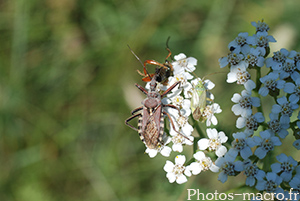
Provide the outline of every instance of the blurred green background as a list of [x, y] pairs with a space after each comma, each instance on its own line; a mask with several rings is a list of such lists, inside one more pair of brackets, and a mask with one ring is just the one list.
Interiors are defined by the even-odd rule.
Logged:
[[[165, 49], [166, 39], [170, 36], [169, 46], [174, 56], [182, 52], [198, 59], [197, 74], [202, 77], [210, 73], [224, 71], [218, 67], [218, 59], [228, 53], [227, 44], [235, 38], [239, 32], [256, 32], [250, 23], [264, 18], [271, 28], [270, 32], [278, 42], [271, 51], [276, 51], [282, 47], [299, 50], [300, 19], [299, 15], [300, 1], [258, 0], [254, 1], [222, 0], [205, 1], [155, 0], [150, 1], [94, 0], [17, 0], [13, 1], [0, 1], [0, 42], [0, 137], [0, 201], [91, 201], [180, 200], [187, 200], [187, 188], [197, 188], [204, 192], [225, 192], [237, 184], [244, 182], [244, 177], [231, 179], [224, 185], [217, 181], [217, 175], [207, 172], [191, 178], [186, 185], [170, 184], [166, 178], [163, 168], [166, 159], [160, 155], [153, 159], [144, 154], [145, 147], [136, 132], [124, 125], [124, 120], [130, 116], [130, 111], [139, 105], [144, 96], [133, 84], [137, 82], [144, 85], [135, 70], [143, 68], [127, 48], [128, 44], [142, 60], [151, 59], [163, 62], [167, 54]], [[225, 83], [226, 73], [213, 75], [209, 77], [216, 85], [212, 92], [215, 96], [215, 102], [219, 103], [224, 112], [217, 116], [220, 123], [218, 129], [223, 130], [228, 134], [235, 132], [235, 118], [230, 110], [232, 104], [230, 100], [233, 93], [241, 90]], [[185, 155], [192, 156], [191, 150], [186, 150]], [[172, 153], [169, 160], [173, 161], [176, 153]], [[221, 120], [229, 117], [232, 121]]]

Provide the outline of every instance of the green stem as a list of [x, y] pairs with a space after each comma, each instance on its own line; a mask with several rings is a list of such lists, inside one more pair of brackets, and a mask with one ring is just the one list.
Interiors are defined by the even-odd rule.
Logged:
[[[260, 89], [262, 84], [259, 79], [261, 78], [261, 69], [260, 67], [256, 67], [256, 87], [253, 91], [253, 95], [256, 97], [258, 97], [261, 101], [261, 98], [258, 92], [259, 92], [259, 88]], [[257, 106], [257, 111], [262, 113], [263, 117], [264, 115], [263, 109], [262, 106], [262, 102], [258, 108]], [[263, 126], [263, 130], [266, 130], [268, 125], [261, 125]]]
[[255, 87], [254, 91], [258, 92], [260, 88], [262, 83], [260, 82], [259, 78], [261, 78], [261, 69], [262, 68], [258, 67], [256, 69], [256, 89]]
[[[256, 70], [256, 88], [252, 91], [254, 92], [254, 96], [260, 98], [260, 96], [258, 92], [262, 84], [259, 79], [261, 76], [261, 68], [257, 67]], [[263, 114], [262, 104], [261, 103], [260, 107], [257, 108], [257, 110]]]
[[196, 152], [198, 149], [198, 142], [200, 139], [200, 137], [196, 137], [194, 138], [193, 147], [193, 153], [197, 153]]
[[193, 124], [193, 126], [197, 131], [200, 137], [201, 138], [205, 138], [206, 137], [202, 130], [201, 129], [197, 121], [192, 118]]
[[[293, 130], [295, 130], [295, 128], [297, 125], [296, 123], [298, 122], [298, 119], [292, 122], [290, 122], [290, 128], [292, 128]], [[293, 128], [294, 128], [294, 129]]]

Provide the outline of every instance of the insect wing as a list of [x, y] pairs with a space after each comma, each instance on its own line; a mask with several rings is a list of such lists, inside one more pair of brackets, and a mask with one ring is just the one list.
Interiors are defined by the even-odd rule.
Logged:
[[162, 144], [163, 128], [164, 124], [163, 123], [162, 109], [161, 104], [154, 109], [150, 108], [150, 109], [145, 107], [143, 110], [143, 116], [140, 123], [141, 127], [139, 130], [140, 136], [142, 140], [146, 145], [148, 148], [153, 149]]

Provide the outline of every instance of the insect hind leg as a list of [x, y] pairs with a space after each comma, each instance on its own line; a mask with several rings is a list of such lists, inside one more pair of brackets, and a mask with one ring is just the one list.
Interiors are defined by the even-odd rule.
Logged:
[[131, 128], [136, 131], [140, 131], [138, 130], [140, 129], [136, 128], [130, 124], [128, 122], [137, 117], [141, 117], [143, 115], [140, 113], [138, 114], [132, 115], [132, 116], [125, 120], [125, 124]]

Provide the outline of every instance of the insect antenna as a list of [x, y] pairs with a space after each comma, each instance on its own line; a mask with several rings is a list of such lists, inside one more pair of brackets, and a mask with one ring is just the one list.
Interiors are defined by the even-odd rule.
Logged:
[[150, 78], [151, 80], [152, 78], [147, 69], [147, 67], [146, 69], [143, 63], [139, 58], [130, 47], [131, 46], [127, 45], [131, 52], [141, 64], [146, 71], [148, 75]]
[[206, 77], [217, 74], [225, 73], [227, 72], [214, 72], [209, 74], [208, 74], [203, 77], [202, 79], [204, 80]]
[[169, 48], [168, 43], [170, 39], [170, 35], [167, 39], [166, 44], [166, 48], [170, 49]]
[[[202, 80], [203, 80], [208, 76], [215, 75], [213, 74], [217, 74], [226, 73], [224, 72], [214, 72], [209, 74], [208, 74], [203, 77]], [[197, 73], [193, 72], [192, 73], [195, 77], [199, 78], [196, 74]], [[191, 71], [191, 69], [189, 69], [186, 65], [185, 69], [186, 68]], [[200, 79], [201, 79], [202, 78], [200, 78]]]
[[[170, 39], [170, 35], [167, 39], [166, 44], [166, 49], [169, 53], [167, 57], [166, 56], [166, 61], [168, 57], [169, 58], [171, 55], [171, 51], [168, 44]], [[171, 56], [171, 60], [174, 60], [172, 58]]]

